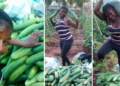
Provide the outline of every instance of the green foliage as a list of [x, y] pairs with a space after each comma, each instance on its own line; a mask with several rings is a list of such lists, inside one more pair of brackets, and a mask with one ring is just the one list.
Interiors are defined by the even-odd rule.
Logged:
[[76, 4], [78, 7], [82, 7], [83, 3], [92, 1], [90, 0], [74, 0]]
[[50, 41], [53, 42], [50, 38], [46, 37], [45, 40], [45, 45], [49, 44]]
[[[87, 40], [88, 36], [91, 34], [92, 30], [91, 31], [92, 27], [91, 29], [92, 26], [91, 15], [88, 16], [88, 22], [86, 26], [85, 24], [87, 17], [87, 15], [81, 18], [84, 20], [79, 21], [82, 23], [79, 25], [84, 25], [82, 26], [84, 33], [85, 31], [84, 40], [84, 41]], [[85, 46], [86, 48], [87, 46], [90, 50], [92, 46], [92, 35], [91, 35]]]
[[45, 4], [47, 5], [51, 5], [51, 4], [53, 0], [45, 0]]
[[92, 70], [97, 71], [99, 70], [101, 72], [105, 72], [114, 71], [112, 69], [108, 67], [108, 65], [110, 62], [110, 60], [104, 59], [104, 60], [95, 65], [94, 69]]
[[[90, 0], [55, 0], [58, 4], [62, 4], [64, 6], [70, 6], [68, 5], [73, 6], [71, 5], [76, 4], [77, 7], [82, 7], [83, 3], [92, 1]], [[46, 0], [46, 4], [49, 5], [51, 4], [53, 0]]]

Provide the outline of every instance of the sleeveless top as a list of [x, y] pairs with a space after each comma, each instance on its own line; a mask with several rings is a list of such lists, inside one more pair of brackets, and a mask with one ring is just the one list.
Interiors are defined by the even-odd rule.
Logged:
[[115, 44], [120, 45], [120, 27], [115, 29], [116, 28], [113, 28], [111, 23], [109, 23], [109, 28], [110, 34], [109, 39], [113, 41]]
[[55, 24], [55, 28], [57, 31], [61, 40], [68, 40], [73, 37], [72, 36], [71, 32], [69, 32], [69, 26], [66, 25], [64, 19], [62, 20], [58, 20], [60, 21]]

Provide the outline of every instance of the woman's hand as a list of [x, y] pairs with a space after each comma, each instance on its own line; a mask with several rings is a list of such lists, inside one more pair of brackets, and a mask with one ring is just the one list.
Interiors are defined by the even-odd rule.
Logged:
[[55, 26], [55, 22], [52, 21], [52, 18], [49, 18], [50, 21], [53, 26]]
[[76, 22], [78, 22], [80, 17], [80, 15], [76, 17], [78, 17], [78, 19], [76, 19]]
[[43, 43], [40, 43], [42, 42], [36, 43], [36, 42], [39, 37], [43, 35], [44, 34], [40, 34], [43, 32], [38, 31], [36, 32], [31, 34], [31, 35], [28, 40], [24, 42], [16, 39], [15, 38], [11, 38], [10, 43], [9, 41], [9, 45], [19, 46], [24, 47], [31, 47], [29, 48], [37, 46]]
[[99, 0], [99, 1], [95, 7], [94, 10], [93, 10], [95, 15], [100, 19], [106, 21], [106, 19], [104, 15], [100, 10], [101, 6], [103, 2], [103, 0]]
[[52, 21], [52, 18], [49, 18], [50, 21]]
[[43, 35], [44, 34], [40, 34], [43, 32], [38, 31], [36, 32], [31, 34], [30, 38], [25, 42], [25, 46], [26, 45], [25, 47], [33, 47], [37, 46], [43, 43], [39, 42], [41, 43], [36, 43], [37, 39]]

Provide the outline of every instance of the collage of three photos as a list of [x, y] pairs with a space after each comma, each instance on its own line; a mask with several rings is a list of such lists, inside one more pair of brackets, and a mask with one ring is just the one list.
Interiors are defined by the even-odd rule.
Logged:
[[119, 11], [120, 5], [120, 0], [0, 0], [0, 86], [120, 86], [120, 70], [119, 66], [120, 62], [120, 9]]

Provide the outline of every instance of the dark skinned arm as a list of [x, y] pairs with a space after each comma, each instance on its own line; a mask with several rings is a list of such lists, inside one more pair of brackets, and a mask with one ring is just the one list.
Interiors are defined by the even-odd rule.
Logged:
[[55, 26], [56, 22], [53, 22], [52, 18], [49, 19], [52, 25]]
[[68, 24], [74, 28], [78, 28], [79, 16], [78, 19], [77, 18], [76, 22], [75, 24], [69, 17], [68, 20]]
[[102, 20], [107, 21], [102, 12], [100, 12], [100, 8], [103, 2], [103, 0], [99, 0], [99, 1], [95, 7], [94, 9], [94, 13], [98, 18]]
[[39, 37], [42, 36], [41, 32], [37, 31], [36, 33], [32, 33], [30, 37], [27, 41], [24, 42], [16, 39], [15, 38], [11, 38], [10, 43], [9, 41], [9, 45], [19, 46], [26, 47], [31, 47], [29, 48], [37, 46], [43, 43], [40, 43], [42, 42], [36, 43], [36, 42]]

